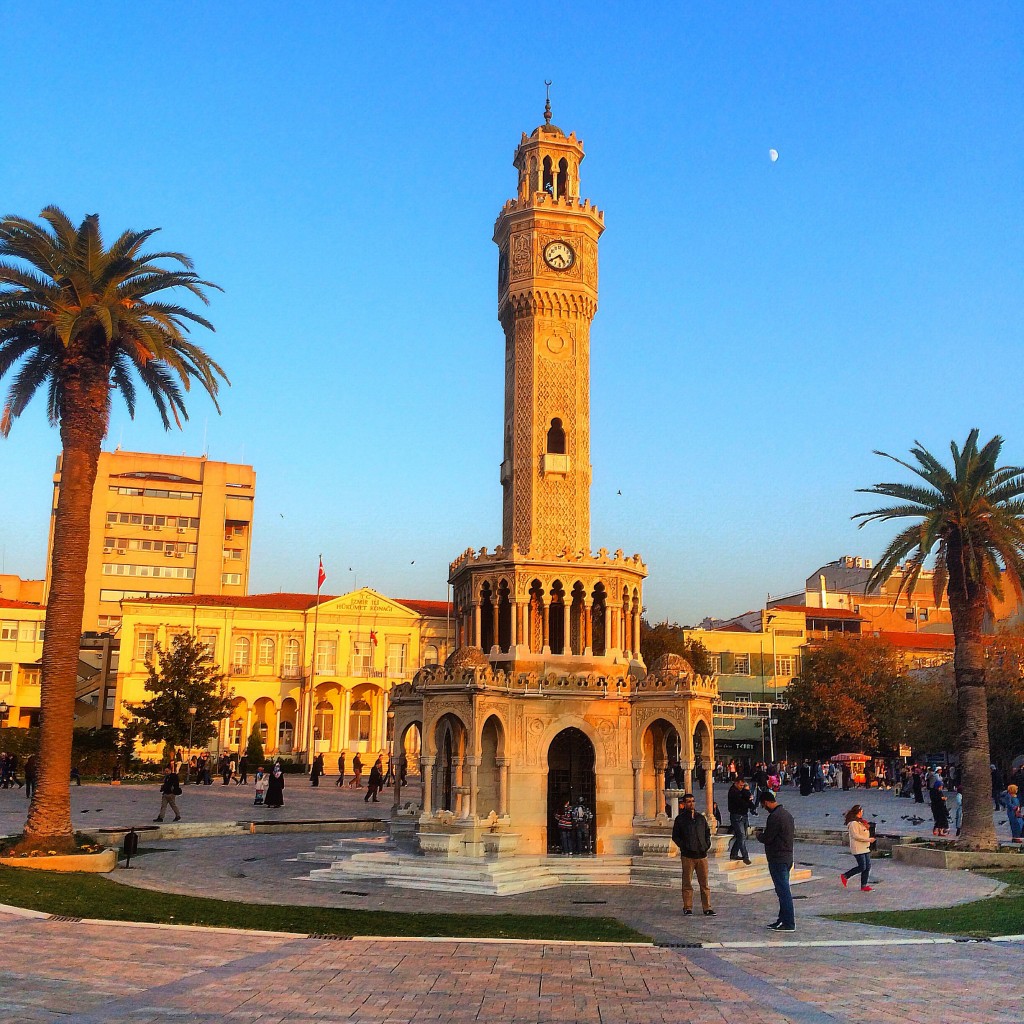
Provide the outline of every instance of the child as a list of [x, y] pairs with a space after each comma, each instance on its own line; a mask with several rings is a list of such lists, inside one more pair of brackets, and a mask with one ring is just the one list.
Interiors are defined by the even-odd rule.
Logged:
[[254, 781], [255, 794], [254, 805], [263, 805], [266, 791], [268, 787], [268, 780], [263, 768], [261, 767], [257, 769]]

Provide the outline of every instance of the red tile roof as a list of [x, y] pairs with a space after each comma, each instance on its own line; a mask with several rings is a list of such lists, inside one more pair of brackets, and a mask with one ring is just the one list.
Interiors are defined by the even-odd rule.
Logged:
[[769, 614], [774, 610], [804, 613], [807, 617], [831, 619], [849, 619], [863, 621], [862, 616], [858, 613], [846, 609], [830, 608], [823, 608], [801, 605], [774, 605], [769, 610]]
[[[227, 607], [295, 611], [304, 611], [314, 608], [317, 602], [317, 594], [282, 593], [274, 593], [243, 596], [217, 595], [172, 595], [156, 597], [126, 599], [125, 603], [140, 603], [188, 606]], [[398, 603], [407, 607], [416, 614], [433, 617], [446, 617], [451, 606], [447, 602], [410, 599], [393, 599]], [[338, 595], [320, 594], [321, 605], [336, 599]]]
[[954, 650], [954, 636], [949, 634], [911, 632], [878, 631], [877, 636], [881, 639], [899, 648], [915, 650], [929, 650], [950, 651]]
[[30, 609], [41, 610], [46, 607], [39, 603], [0, 598], [0, 608], [19, 609]]
[[452, 603], [445, 601], [421, 600], [418, 599], [396, 598], [397, 602], [425, 617], [446, 617], [453, 612]]

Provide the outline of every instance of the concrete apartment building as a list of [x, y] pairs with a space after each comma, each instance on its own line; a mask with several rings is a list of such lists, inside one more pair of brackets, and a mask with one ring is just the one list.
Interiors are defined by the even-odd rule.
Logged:
[[[203, 594], [242, 597], [248, 592], [256, 475], [251, 466], [214, 461], [207, 458], [118, 451], [101, 452], [91, 511], [91, 533], [82, 632], [116, 632], [122, 617], [121, 601], [125, 599]], [[61, 481], [61, 461], [59, 457], [54, 477], [45, 592], [49, 594], [54, 514], [58, 503]]]

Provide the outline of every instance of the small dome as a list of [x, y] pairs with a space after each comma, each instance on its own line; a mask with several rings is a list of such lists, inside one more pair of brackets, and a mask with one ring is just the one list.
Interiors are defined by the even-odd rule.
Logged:
[[455, 650], [445, 661], [445, 668], [454, 670], [468, 668], [491, 668], [489, 660], [478, 647], [466, 646]]
[[674, 653], [666, 653], [656, 658], [648, 670], [648, 678], [657, 677], [667, 681], [680, 678], [693, 679], [694, 671], [690, 661], [682, 655]]
[[542, 134], [565, 138], [565, 132], [554, 124], [547, 123], [535, 129], [531, 136], [535, 138]]

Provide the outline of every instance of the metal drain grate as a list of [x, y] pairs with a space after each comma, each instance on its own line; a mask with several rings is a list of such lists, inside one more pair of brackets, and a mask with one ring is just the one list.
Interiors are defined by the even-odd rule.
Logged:
[[50, 915], [48, 919], [55, 922], [68, 923], [79, 923], [83, 921], [83, 917], [62, 915]]
[[353, 936], [349, 935], [345, 935], [325, 933], [310, 933], [306, 938], [317, 940], [347, 941], [352, 940]]
[[351, 890], [338, 890], [336, 894], [358, 897], [365, 897], [370, 895], [366, 892]]
[[577, 899], [570, 902], [576, 905], [603, 905], [608, 904], [606, 900], [595, 899], [593, 900]]
[[658, 948], [679, 949], [696, 949], [703, 948], [702, 942], [657, 942], [653, 944]]

